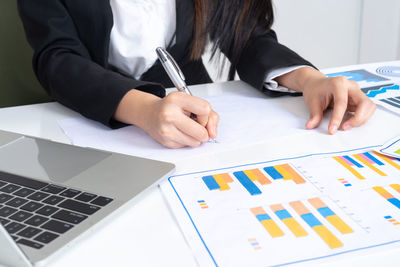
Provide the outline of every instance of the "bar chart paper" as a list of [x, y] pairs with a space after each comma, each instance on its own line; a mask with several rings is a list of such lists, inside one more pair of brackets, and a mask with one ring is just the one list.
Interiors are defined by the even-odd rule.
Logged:
[[282, 159], [227, 168], [174, 176], [169, 178], [161, 187], [198, 261], [201, 266], [281, 266], [346, 257], [352, 253], [369, 253], [371, 249], [384, 249], [391, 245], [400, 243], [400, 160], [375, 151], [378, 147], [339, 152], [311, 155], [290, 159]]

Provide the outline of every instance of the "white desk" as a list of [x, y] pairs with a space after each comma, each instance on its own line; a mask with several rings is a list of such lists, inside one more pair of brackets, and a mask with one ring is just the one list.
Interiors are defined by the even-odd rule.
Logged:
[[[64, 251], [61, 255], [51, 262], [51, 266], [196, 266], [196, 262], [163, 198], [161, 193], [158, 189], [154, 189], [134, 205], [132, 204], [95, 231], [86, 235], [74, 246]], [[334, 136], [328, 136], [327, 131], [328, 120], [326, 117], [320, 128], [312, 131], [305, 131], [301, 134], [268, 141], [256, 146], [239, 149], [235, 149], [214, 155], [204, 156], [193, 165], [193, 159], [177, 162], [177, 173], [192, 170], [210, 169], [221, 164], [228, 166], [233, 165], [235, 161], [244, 162], [259, 162], [272, 157], [283, 157], [306, 154], [323, 150], [330, 151], [338, 151], [343, 149], [365, 147], [371, 145], [382, 144], [389, 139], [400, 134], [400, 121], [398, 116], [378, 109], [376, 114], [367, 125], [347, 132], [340, 132]], [[45, 138], [64, 143], [71, 143], [59, 127], [57, 121], [63, 119], [81, 116], [57, 103], [42, 104], [0, 109], [0, 129], [32, 136]], [[350, 254], [346, 260], [338, 262], [332, 262], [323, 264], [329, 266], [343, 265], [376, 266], [380, 265], [391, 266], [398, 266], [400, 250], [392, 250], [381, 253], [376, 253], [367, 257], [360, 257]], [[228, 91], [246, 88], [252, 90], [249, 86], [241, 82], [229, 82], [216, 84], [195, 86], [191, 88], [195, 95], [202, 96], [222, 93]], [[302, 118], [308, 118], [308, 112], [301, 97], [284, 97], [270, 100]], [[229, 160], [224, 160], [224, 153], [229, 153]]]

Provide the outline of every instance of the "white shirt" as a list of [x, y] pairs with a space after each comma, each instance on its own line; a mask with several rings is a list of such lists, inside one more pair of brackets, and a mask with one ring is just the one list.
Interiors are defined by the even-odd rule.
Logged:
[[[122, 72], [138, 80], [157, 60], [157, 56], [154, 50], [158, 47], [166, 48], [173, 40], [176, 27], [176, 0], [110, 0], [114, 21], [113, 27], [111, 31], [108, 62]], [[286, 68], [279, 68], [268, 73], [265, 83], [265, 87], [270, 90], [285, 92], [296, 92], [280, 86], [274, 79], [289, 72], [305, 66], [295, 66]]]

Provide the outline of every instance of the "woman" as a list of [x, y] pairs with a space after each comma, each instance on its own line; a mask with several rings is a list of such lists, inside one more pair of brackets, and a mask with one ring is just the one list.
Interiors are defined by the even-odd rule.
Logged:
[[[355, 111], [354, 115], [342, 124], [344, 130], [364, 124], [372, 115], [376, 107], [361, 91], [356, 83], [343, 78], [327, 78], [308, 62], [286, 47], [278, 43], [275, 33], [271, 29], [273, 14], [271, 0], [57, 0], [18, 0], [18, 6], [28, 39], [35, 52], [33, 60], [34, 70], [41, 84], [54, 99], [88, 117], [114, 128], [129, 124], [138, 126], [163, 145], [172, 148], [188, 146], [194, 147], [217, 136], [218, 116], [206, 101], [177, 92], [165, 96], [164, 88], [173, 86], [156, 57], [154, 50], [157, 46], [164, 46], [177, 61], [185, 75], [188, 85], [211, 82], [200, 58], [209, 39], [214, 45], [214, 53], [218, 47], [232, 63], [230, 74], [231, 78], [237, 72], [242, 80], [269, 94], [283, 94], [276, 91], [277, 84], [289, 88], [288, 92], [302, 92], [311, 115], [305, 128], [311, 129], [317, 127], [321, 122], [324, 110], [332, 106], [333, 112], [328, 131], [333, 134], [338, 130], [346, 110]], [[198, 114], [198, 120], [194, 121], [189, 118], [190, 113]]]

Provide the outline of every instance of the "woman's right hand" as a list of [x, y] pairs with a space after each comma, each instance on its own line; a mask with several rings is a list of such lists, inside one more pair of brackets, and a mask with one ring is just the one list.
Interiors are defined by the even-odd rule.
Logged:
[[[123, 122], [137, 125], [149, 134], [154, 140], [169, 148], [196, 147], [205, 142], [208, 142], [210, 138], [216, 138], [219, 119], [218, 114], [213, 110], [208, 102], [200, 98], [188, 95], [181, 92], [174, 92], [162, 99], [146, 93], [135, 90], [131, 90], [122, 100], [115, 114], [116, 119]], [[190, 118], [190, 113], [197, 114], [197, 121]]]

